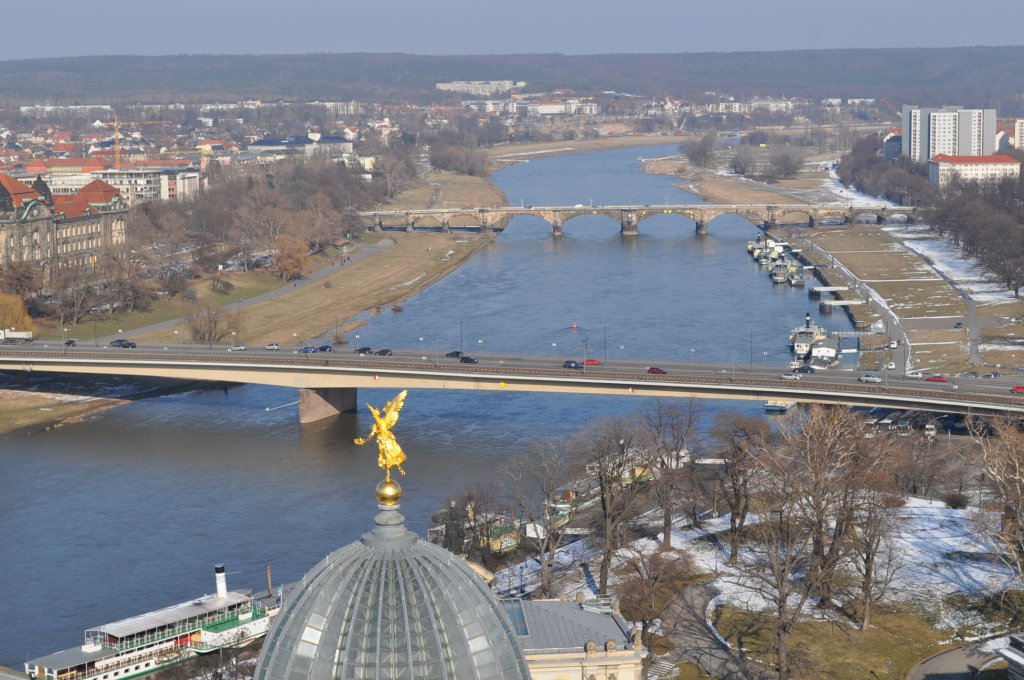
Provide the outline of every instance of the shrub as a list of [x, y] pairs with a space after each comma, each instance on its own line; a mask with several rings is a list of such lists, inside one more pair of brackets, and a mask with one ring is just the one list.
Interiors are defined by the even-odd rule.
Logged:
[[967, 508], [970, 503], [970, 497], [963, 493], [952, 492], [945, 495], [942, 499], [948, 508], [958, 510]]

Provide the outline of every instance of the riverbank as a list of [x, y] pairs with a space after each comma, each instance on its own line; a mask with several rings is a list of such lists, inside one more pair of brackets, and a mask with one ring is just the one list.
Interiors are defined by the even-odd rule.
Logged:
[[83, 422], [86, 418], [126, 402], [127, 400], [54, 393], [17, 390], [13, 389], [0, 389], [0, 435], [23, 434], [31, 434], [40, 431]]
[[593, 139], [561, 140], [557, 141], [507, 144], [491, 147], [486, 150], [488, 158], [492, 163], [501, 164], [528, 161], [535, 158], [609, 150], [614, 149], [672, 144], [678, 145], [681, 141], [680, 137], [661, 135], [630, 135], [626, 136], [604, 137]]

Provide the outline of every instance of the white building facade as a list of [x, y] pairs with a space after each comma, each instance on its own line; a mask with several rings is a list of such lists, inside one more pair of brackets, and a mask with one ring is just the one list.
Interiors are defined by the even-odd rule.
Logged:
[[961, 156], [939, 155], [929, 160], [929, 182], [936, 186], [945, 186], [956, 177], [962, 180], [984, 183], [997, 182], [1005, 178], [1019, 178], [1020, 172], [1020, 162], [1010, 156], [1002, 155], [974, 156]]
[[996, 133], [996, 111], [992, 109], [964, 109], [958, 106], [938, 108], [924, 108], [905, 105], [902, 110], [903, 127], [902, 134], [902, 155], [922, 164], [937, 155], [962, 156], [986, 156], [995, 153]]

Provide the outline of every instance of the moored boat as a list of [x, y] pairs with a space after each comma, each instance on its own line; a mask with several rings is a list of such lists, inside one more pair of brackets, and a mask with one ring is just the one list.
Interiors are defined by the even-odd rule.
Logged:
[[264, 636], [281, 603], [268, 586], [268, 594], [258, 598], [245, 590], [227, 591], [224, 565], [215, 565], [216, 593], [154, 611], [86, 630], [83, 645], [24, 662], [25, 672], [31, 677], [55, 680], [120, 680], [150, 673], [192, 657], [230, 647], [244, 646]]
[[809, 313], [805, 315], [805, 325], [794, 328], [791, 332], [789, 340], [793, 354], [798, 358], [803, 359], [807, 357], [811, 352], [812, 347], [816, 341], [824, 339], [828, 337], [828, 333], [826, 329], [812, 322]]

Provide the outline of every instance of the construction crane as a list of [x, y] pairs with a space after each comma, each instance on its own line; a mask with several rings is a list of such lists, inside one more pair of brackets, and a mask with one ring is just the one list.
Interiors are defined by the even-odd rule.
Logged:
[[121, 170], [120, 133], [120, 128], [122, 124], [138, 125], [155, 124], [174, 124], [174, 121], [121, 121], [115, 113], [114, 121], [102, 123], [102, 125], [113, 128], [114, 132], [115, 154], [115, 169]]

